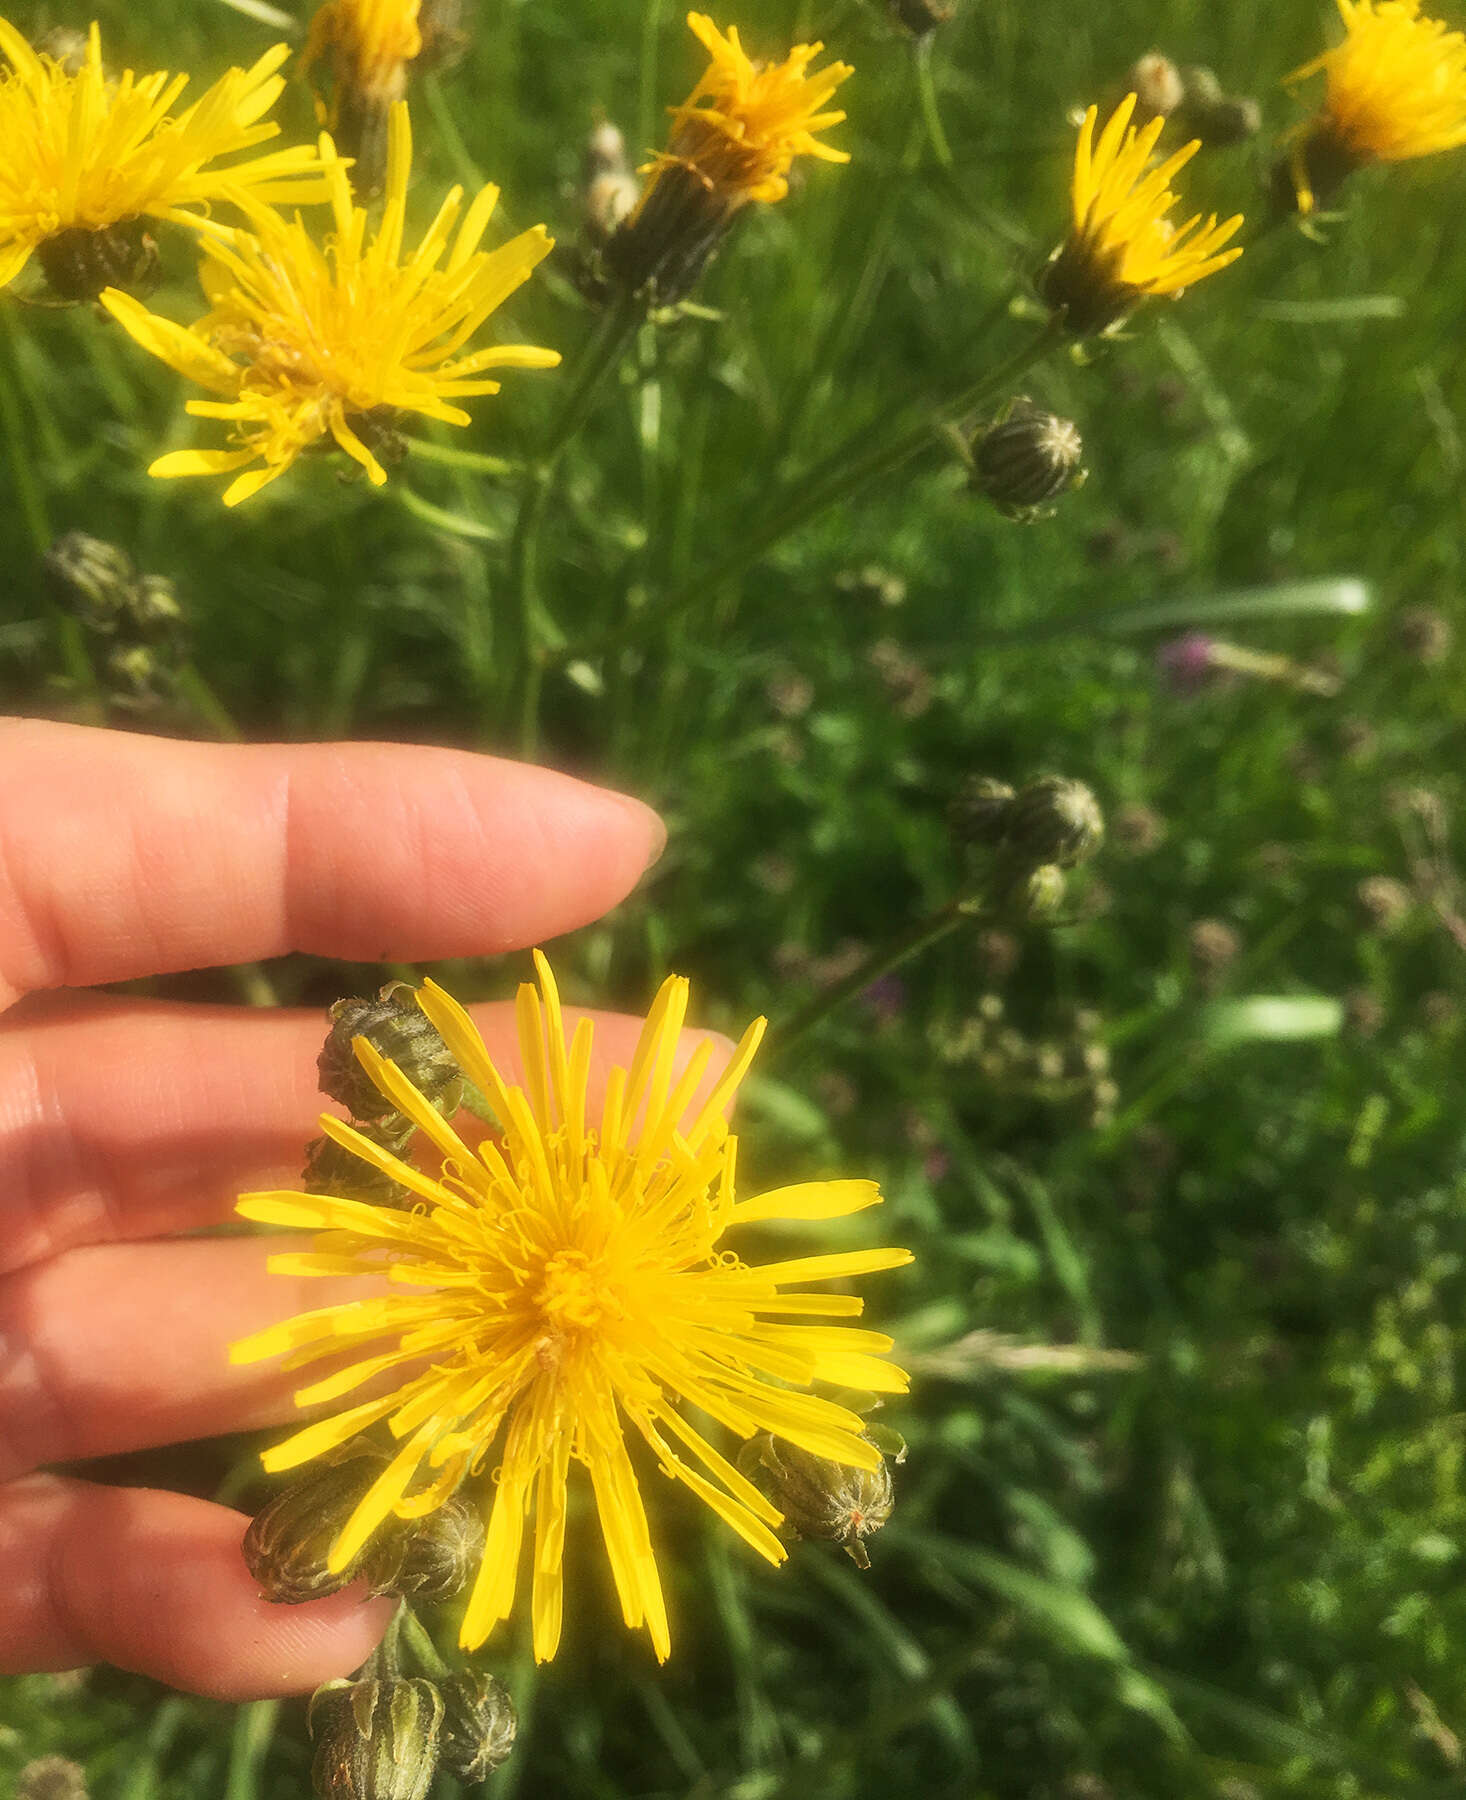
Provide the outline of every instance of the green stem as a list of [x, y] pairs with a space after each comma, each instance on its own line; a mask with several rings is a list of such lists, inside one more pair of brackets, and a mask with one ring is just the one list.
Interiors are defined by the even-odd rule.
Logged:
[[539, 452], [525, 470], [509, 555], [518, 639], [510, 666], [521, 685], [520, 749], [530, 755], [537, 745], [539, 699], [547, 640], [564, 642], [539, 593], [539, 542], [559, 462], [590, 410], [601, 384], [617, 363], [645, 314], [644, 301], [628, 293], [606, 311], [585, 350]]
[[667, 601], [669, 610], [679, 609], [707, 588], [742, 572], [785, 538], [882, 477], [895, 471], [926, 447], [940, 426], [980, 407], [1053, 349], [1062, 335], [1062, 325], [1055, 319], [994, 369], [922, 415], [893, 438], [859, 452], [865, 432], [848, 439], [838, 450], [794, 484], [803, 491], [761, 525], [742, 535], [736, 547], [723, 560], [697, 576]]
[[932, 71], [932, 51], [935, 33], [928, 33], [917, 40], [914, 47], [918, 101], [930, 149], [935, 160], [942, 169], [950, 171], [953, 166], [953, 156], [941, 122]]
[[430, 1634], [411, 1607], [404, 1601], [400, 1612], [402, 1644], [406, 1651], [416, 1660], [424, 1674], [432, 1678], [442, 1678], [451, 1674], [452, 1669], [439, 1652]]
[[277, 1698], [248, 1702], [236, 1712], [232, 1733], [224, 1800], [258, 1800], [262, 1768], [275, 1733], [281, 1701]]
[[774, 1025], [766, 1036], [760, 1062], [765, 1067], [783, 1055], [842, 1004], [982, 912], [983, 894], [966, 892], [873, 951], [854, 972], [815, 997], [786, 1023]]

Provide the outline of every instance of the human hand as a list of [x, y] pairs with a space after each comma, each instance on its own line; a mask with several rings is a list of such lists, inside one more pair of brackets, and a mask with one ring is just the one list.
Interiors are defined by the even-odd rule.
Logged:
[[[292, 1608], [263, 1602], [239, 1555], [246, 1519], [224, 1506], [168, 1492], [115, 1488], [39, 1472], [46, 1465], [271, 1425], [295, 1417], [289, 1375], [227, 1363], [226, 1344], [293, 1313], [355, 1296], [353, 1287], [265, 1275], [273, 1238], [173, 1236], [229, 1219], [237, 1190], [293, 1184], [320, 1105], [313, 1063], [324, 1033], [320, 1014], [167, 1003], [55, 990], [303, 951], [360, 960], [415, 960], [501, 952], [550, 938], [595, 918], [624, 897], [659, 852], [665, 833], [641, 803], [544, 771], [465, 752], [381, 745], [205, 746], [55, 724], [0, 720], [0, 1272], [0, 1673], [57, 1670], [102, 1659], [193, 1691], [235, 1699], [299, 1691], [358, 1666], [383, 1632], [391, 1604], [346, 1593]], [[474, 1009], [494, 1057], [517, 1068], [512, 1004]], [[641, 1019], [597, 1019], [599, 1067], [629, 1057]]]

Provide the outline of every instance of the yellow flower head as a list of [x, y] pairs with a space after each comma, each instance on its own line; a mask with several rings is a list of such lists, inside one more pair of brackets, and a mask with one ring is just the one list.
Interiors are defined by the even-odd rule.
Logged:
[[171, 452], [152, 463], [149, 473], [165, 477], [240, 471], [223, 497], [233, 506], [278, 477], [307, 449], [334, 441], [380, 486], [387, 476], [376, 451], [402, 450], [393, 430], [398, 414], [412, 413], [462, 426], [471, 421], [457, 400], [499, 390], [483, 373], [494, 368], [549, 368], [560, 362], [557, 351], [512, 344], [457, 354], [495, 309], [527, 279], [553, 246], [542, 226], [532, 227], [493, 252], [477, 248], [499, 197], [497, 187], [486, 187], [473, 199], [454, 234], [464, 194], [452, 189], [414, 251], [404, 257], [403, 238], [411, 145], [407, 107], [400, 102], [391, 114], [387, 195], [379, 228], [368, 242], [366, 212], [354, 204], [344, 164], [325, 135], [320, 148], [336, 229], [323, 253], [298, 217], [289, 223], [267, 208], [253, 212], [255, 230], [207, 242], [199, 276], [212, 310], [187, 330], [152, 313], [131, 297], [109, 288], [101, 301], [143, 347], [222, 399], [188, 402], [188, 412], [231, 422], [234, 448]]
[[853, 71], [844, 63], [832, 63], [810, 75], [808, 66], [824, 47], [819, 43], [796, 45], [781, 64], [756, 63], [745, 53], [736, 26], [724, 36], [706, 15], [693, 12], [687, 22], [712, 57], [708, 69], [683, 105], [669, 109], [674, 122], [667, 147], [640, 171], [647, 177], [637, 204], [608, 239], [603, 252], [603, 271], [625, 290], [648, 293], [658, 304], [670, 304], [690, 292], [739, 211], [750, 202], [776, 203], [788, 194], [788, 173], [798, 155], [831, 162], [849, 162], [849, 154], [820, 141], [815, 134], [844, 120], [845, 113], [827, 106], [834, 91]]
[[1090, 106], [1079, 131], [1072, 187], [1072, 230], [1043, 272], [1040, 283], [1045, 300], [1062, 312], [1068, 329], [1083, 336], [1117, 326], [1146, 296], [1175, 295], [1241, 256], [1241, 247], [1223, 248], [1243, 223], [1240, 214], [1222, 222], [1196, 215], [1178, 228], [1165, 217], [1178, 200], [1168, 183], [1201, 147], [1195, 139], [1152, 168], [1152, 153], [1166, 121], [1158, 117], [1139, 131], [1130, 125], [1137, 98], [1131, 93], [1118, 105], [1095, 143], [1097, 108]]
[[[207, 209], [213, 201], [311, 201], [325, 198], [314, 146], [292, 148], [218, 167], [218, 159], [248, 150], [278, 134], [278, 125], [262, 121], [285, 85], [276, 72], [289, 55], [286, 45], [276, 45], [247, 70], [232, 69], [190, 106], [174, 110], [189, 77], [162, 72], [139, 77], [130, 70], [111, 80], [104, 70], [98, 26], [92, 24], [83, 61], [75, 72], [34, 50], [11, 24], [0, 18], [0, 48], [9, 64], [0, 76], [0, 288], [12, 282], [35, 252], [48, 271], [76, 257], [78, 236], [94, 237], [145, 218], [171, 220], [207, 232]], [[106, 252], [98, 247], [89, 261], [105, 269]], [[69, 291], [69, 299], [93, 296]]]
[[1466, 144], [1466, 38], [1420, 12], [1418, 0], [1336, 0], [1347, 33], [1341, 43], [1293, 73], [1290, 84], [1322, 71], [1326, 80], [1325, 99], [1317, 116], [1300, 130], [1289, 160], [1300, 212], [1313, 211], [1317, 191], [1325, 193], [1354, 169], [1373, 161], [1394, 162], [1414, 159]]
[[234, 1345], [234, 1362], [286, 1355], [290, 1367], [351, 1353], [349, 1365], [296, 1393], [301, 1406], [336, 1401], [369, 1381], [397, 1381], [390, 1391], [308, 1426], [263, 1456], [269, 1470], [295, 1469], [383, 1419], [401, 1447], [336, 1537], [329, 1568], [344, 1571], [388, 1517], [425, 1517], [466, 1481], [487, 1514], [487, 1543], [462, 1623], [460, 1643], [472, 1650], [512, 1611], [523, 1539], [532, 1519], [532, 1619], [536, 1658], [554, 1656], [562, 1622], [562, 1559], [571, 1463], [587, 1474], [626, 1624], [647, 1627], [659, 1658], [670, 1649], [664, 1598], [628, 1436], [772, 1563], [784, 1560], [779, 1511], [685, 1415], [692, 1406], [743, 1440], [763, 1432], [853, 1469], [881, 1466], [857, 1413], [808, 1389], [816, 1382], [902, 1393], [906, 1378], [882, 1358], [892, 1342], [876, 1332], [823, 1322], [860, 1314], [858, 1297], [805, 1288], [908, 1263], [906, 1250], [852, 1250], [751, 1266], [722, 1244], [728, 1229], [770, 1219], [821, 1220], [857, 1212], [881, 1199], [872, 1181], [825, 1181], [734, 1199], [735, 1146], [724, 1115], [763, 1034], [758, 1020], [693, 1117], [686, 1114], [711, 1060], [706, 1042], [677, 1077], [673, 1073], [689, 985], [675, 976], [658, 993], [629, 1068], [612, 1068], [598, 1120], [586, 1110], [593, 1025], [583, 1017], [568, 1038], [549, 965], [537, 955], [540, 992], [521, 986], [517, 1006], [523, 1087], [503, 1078], [466, 1013], [431, 982], [418, 999], [467, 1077], [485, 1093], [505, 1136], [471, 1149], [393, 1065], [359, 1039], [356, 1054], [382, 1093], [431, 1139], [443, 1158], [441, 1175], [422, 1174], [329, 1115], [321, 1123], [332, 1139], [412, 1191], [412, 1211], [292, 1192], [243, 1196], [237, 1209], [250, 1220], [321, 1231], [311, 1253], [273, 1257], [271, 1268], [290, 1275], [371, 1274], [390, 1283], [388, 1294], [310, 1312]]
[[849, 154], [819, 141], [815, 133], [844, 121], [845, 112], [827, 109], [832, 94], [854, 72], [846, 63], [832, 63], [811, 75], [808, 66], [824, 47], [819, 43], [796, 45], [781, 64], [760, 64], [745, 53], [736, 26], [723, 36], [709, 17], [693, 11], [686, 22], [713, 59], [685, 103], [670, 110], [674, 123], [668, 148], [654, 159], [644, 205], [664, 169], [688, 169], [713, 192], [734, 202], [783, 200], [788, 191], [787, 175], [796, 156], [806, 155], [830, 162], [849, 162]]
[[299, 67], [304, 75], [324, 53], [329, 55], [336, 100], [332, 123], [344, 89], [377, 102], [384, 108], [404, 96], [407, 65], [418, 57], [424, 47], [419, 22], [421, 0], [325, 0], [313, 17]]

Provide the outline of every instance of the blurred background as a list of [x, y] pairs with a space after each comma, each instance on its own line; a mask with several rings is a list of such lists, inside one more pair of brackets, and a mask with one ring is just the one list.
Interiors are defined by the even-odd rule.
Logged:
[[[1124, 336], [1028, 373], [1020, 390], [1078, 424], [1090, 478], [1031, 523], [1002, 517], [944, 445], [716, 580], [805, 467], [911, 404], [956, 393], [1026, 337], [1024, 286], [1066, 229], [1075, 108], [1119, 98], [1134, 60], [1156, 49], [1258, 107], [1185, 171], [1187, 199], [1261, 223], [1278, 137], [1304, 113], [1279, 82], [1338, 33], [1332, 8], [1119, 0], [1101, 9], [964, 0], [921, 41], [878, 0], [744, 0], [735, 21], [755, 54], [817, 36], [849, 63], [846, 170], [808, 162], [785, 204], [750, 210], [684, 314], [643, 331], [564, 461], [540, 578], [555, 621], [536, 709], [507, 677], [506, 564], [520, 461], [544, 430], [563, 377], [511, 376], [465, 431], [430, 434], [378, 493], [320, 458], [231, 513], [212, 482], [150, 482], [146, 462], [218, 429], [183, 417], [181, 384], [93, 311], [0, 305], [0, 701], [8, 710], [209, 738], [396, 738], [522, 753], [644, 795], [670, 820], [669, 851], [632, 900], [555, 951], [568, 997], [640, 1011], [669, 969], [691, 975], [700, 1022], [735, 1031], [757, 1011], [786, 1020], [962, 891], [971, 867], [951, 812], [968, 779], [1062, 772], [1095, 790], [1109, 833], [1050, 919], [974, 921], [835, 1010], [746, 1089], [741, 1162], [749, 1187], [843, 1172], [881, 1178], [886, 1240], [913, 1246], [917, 1266], [882, 1280], [870, 1310], [918, 1378], [892, 1417], [911, 1447], [869, 1574], [818, 1544], [775, 1573], [679, 1507], [660, 1520], [680, 1645], [664, 1672], [591, 1597], [552, 1668], [506, 1639], [495, 1662], [521, 1709], [520, 1746], [490, 1787], [509, 1795], [1136, 1800], [1448, 1796], [1464, 1786], [1462, 982], [1466, 908], [1460, 885], [1462, 454], [1463, 153], [1358, 177], [1313, 237], [1283, 225], [1179, 303], [1142, 310]], [[576, 286], [588, 138], [610, 119], [638, 162], [704, 63], [670, 0], [471, 0], [465, 59], [413, 85], [418, 218], [450, 181], [502, 183], [501, 235], [543, 219], [562, 248], [501, 316], [501, 336], [577, 351], [595, 323]], [[83, 1764], [98, 1800], [307, 1793], [303, 1705], [233, 1710], [102, 1669], [0, 1689], [0, 1787], [48, 1753]], [[213, 77], [282, 33], [215, 0], [98, 5], [109, 61]], [[173, 584], [179, 617], [134, 646], [64, 604], [41, 562], [54, 539], [82, 529]], [[292, 960], [151, 983], [157, 994], [313, 1007], [416, 971]], [[256, 1447], [231, 1441], [88, 1471], [213, 1493]], [[188, 244], [169, 236], [155, 308], [185, 319], [197, 308]], [[526, 968], [519, 958], [434, 970], [461, 997], [509, 993]], [[294, 84], [276, 113], [296, 137], [314, 129], [309, 97]], [[88, 20], [57, 5], [9, 15], [23, 31]]]

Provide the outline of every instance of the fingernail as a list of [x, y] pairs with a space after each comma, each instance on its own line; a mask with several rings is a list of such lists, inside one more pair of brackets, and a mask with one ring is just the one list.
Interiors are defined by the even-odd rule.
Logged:
[[651, 807], [633, 796], [617, 793], [614, 797], [639, 820], [647, 834], [648, 851], [643, 870], [650, 870], [660, 859], [666, 847], [668, 839], [668, 829], [660, 815]]

